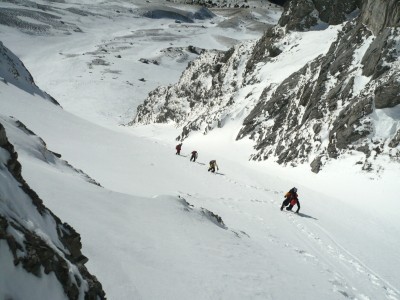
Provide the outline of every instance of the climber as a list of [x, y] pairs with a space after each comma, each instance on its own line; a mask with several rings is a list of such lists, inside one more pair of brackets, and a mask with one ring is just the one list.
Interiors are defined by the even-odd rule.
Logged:
[[191, 161], [195, 162], [198, 156], [198, 153], [195, 149], [193, 152], [192, 150], [190, 161]]
[[290, 191], [285, 194], [285, 200], [284, 200], [280, 209], [282, 211], [285, 206], [286, 208], [286, 210], [291, 211], [294, 205], [297, 205], [298, 207], [296, 211], [296, 213], [298, 213], [300, 209], [300, 204], [297, 193], [297, 188], [293, 187]]
[[208, 171], [212, 171], [214, 174], [215, 170], [215, 169], [219, 170], [218, 166], [216, 162], [216, 160], [211, 160], [209, 163], [209, 167]]
[[176, 155], [180, 155], [180, 152], [182, 147], [182, 143], [181, 143], [177, 145], [176, 148]]

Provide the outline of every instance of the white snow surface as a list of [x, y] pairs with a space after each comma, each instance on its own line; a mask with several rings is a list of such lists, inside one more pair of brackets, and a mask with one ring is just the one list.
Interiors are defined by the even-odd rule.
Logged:
[[[24, 178], [50, 209], [64, 221], [72, 225], [82, 235], [83, 253], [90, 259], [86, 266], [102, 283], [109, 299], [393, 299], [400, 299], [400, 256], [400, 226], [398, 194], [397, 190], [400, 171], [397, 165], [382, 161], [386, 169], [378, 174], [364, 173], [353, 167], [358, 159], [356, 155], [328, 163], [317, 176], [305, 166], [284, 168], [271, 162], [248, 162], [253, 143], [248, 140], [234, 141], [241, 124], [232, 120], [221, 129], [216, 129], [207, 135], [195, 134], [184, 143], [181, 157], [175, 154], [175, 138], [181, 130], [169, 125], [151, 125], [132, 128], [117, 125], [126, 122], [150, 90], [156, 86], [177, 80], [187, 61], [195, 57], [190, 54], [183, 65], [166, 56], [160, 60], [166, 62], [162, 68], [137, 62], [140, 57], [156, 59], [160, 49], [169, 45], [227, 49], [216, 36], [221, 35], [241, 41], [258, 35], [244, 28], [222, 29], [204, 20], [210, 31], [202, 34], [203, 29], [182, 26], [173, 20], [137, 18], [133, 19], [124, 15], [118, 18], [79, 17], [84, 34], [41, 36], [27, 35], [0, 25], [0, 38], [25, 64], [39, 86], [58, 100], [63, 108], [57, 106], [44, 99], [42, 95], [29, 93], [15, 85], [0, 82], [0, 123], [10, 115], [21, 121], [46, 142], [48, 149], [61, 154], [64, 159], [99, 182], [102, 187], [91, 184], [78, 173], [68, 172], [63, 165], [46, 161], [34, 151], [35, 142], [22, 139], [8, 127], [6, 131], [18, 154]], [[125, 39], [134, 34], [133, 48], [117, 50], [106, 57], [111, 66], [87, 65], [94, 59], [88, 53]], [[294, 186], [298, 188], [302, 208], [299, 215], [279, 210], [285, 192]], [[315, 57], [329, 46], [311, 47], [310, 43], [323, 32], [298, 35], [299, 50], [309, 57]], [[221, 170], [216, 174], [207, 173], [207, 162], [215, 158]], [[294, 58], [289, 66], [275, 67], [299, 69], [305, 62]], [[190, 162], [188, 155], [194, 149], [199, 152], [198, 163]], [[2, 268], [0, 275], [0, 289], [9, 283]], [[225, 225], [218, 223], [209, 211], [221, 217]], [[330, 40], [337, 28], [329, 28], [327, 32]], [[127, 2], [117, 1], [118, 6], [134, 7]], [[159, 30], [163, 31], [161, 42], [154, 36]], [[44, 299], [43, 295], [32, 294], [30, 299]], [[14, 298], [25, 295], [9, 290]], [[143, 83], [136, 79], [143, 77], [150, 79]], [[0, 190], [7, 188], [1, 180]], [[377, 112], [377, 117], [382, 118], [382, 112]], [[2, 254], [0, 262], [6, 264]]]

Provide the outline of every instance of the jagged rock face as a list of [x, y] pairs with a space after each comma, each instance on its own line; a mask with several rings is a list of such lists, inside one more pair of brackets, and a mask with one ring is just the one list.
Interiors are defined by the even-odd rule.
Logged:
[[357, 10], [361, 5], [361, 0], [338, 0], [334, 1], [328, 0], [294, 0], [285, 2], [284, 11], [279, 21], [277, 26], [268, 29], [261, 39], [257, 43], [254, 49], [248, 64], [248, 73], [254, 70], [253, 66], [258, 62], [267, 61], [271, 58], [278, 56], [282, 51], [274, 45], [281, 39], [287, 31], [304, 31], [316, 26], [321, 23], [325, 23], [325, 27], [328, 25], [334, 25], [342, 23], [347, 19], [349, 14]]
[[285, 10], [278, 24], [283, 27], [286, 26], [287, 30], [307, 30], [311, 27], [316, 25], [321, 21], [328, 24], [333, 25], [339, 24], [345, 21], [348, 15], [357, 9], [362, 7], [362, 22], [375, 34], [377, 34], [386, 27], [393, 27], [399, 24], [400, 18], [400, 3], [396, 0], [338, 0], [334, 1], [328, 0], [293, 0], [285, 2]]
[[306, 30], [313, 26], [316, 26], [318, 23], [323, 22], [332, 25], [340, 24], [346, 20], [347, 15], [360, 7], [360, 0], [338, 0], [334, 1], [328, 0], [293, 0], [285, 3], [285, 10], [279, 22], [280, 27], [286, 27], [287, 30]]
[[[347, 24], [326, 55], [311, 62], [282, 82], [276, 90], [269, 97], [269, 87], [265, 90], [258, 104], [244, 121], [244, 125], [237, 138], [249, 136], [257, 141], [256, 150], [259, 150], [252, 159], [261, 160], [276, 156], [278, 163], [304, 163], [313, 158], [311, 165], [313, 171], [318, 172], [326, 158], [336, 158], [347, 150], [355, 149], [366, 154], [364, 165], [370, 167], [369, 159], [373, 151], [379, 154], [385, 153], [391, 156], [399, 157], [399, 151], [388, 148], [388, 144], [397, 146], [397, 139], [393, 136], [385, 138], [376, 135], [376, 109], [390, 108], [400, 104], [399, 75], [399, 64], [393, 62], [398, 60], [400, 45], [398, 37], [399, 29], [388, 29], [375, 39], [360, 61], [370, 61], [365, 67], [356, 58], [362, 49], [374, 38], [369, 30], [362, 25]], [[360, 85], [360, 73], [369, 74], [371, 80], [365, 79], [369, 82]], [[398, 120], [393, 119], [392, 126], [399, 126]], [[373, 61], [368, 58], [380, 53]]]
[[258, 40], [254, 48], [251, 53], [246, 66], [246, 75], [251, 75], [257, 63], [262, 62], [266, 62], [279, 55], [282, 51], [275, 45], [284, 35], [284, 30], [279, 27], [273, 27], [268, 29], [264, 35]]
[[[233, 48], [225, 53], [218, 51], [208, 51], [202, 54], [200, 58], [190, 63], [188, 67], [182, 75], [178, 84], [167, 87], [160, 87], [150, 93], [144, 104], [140, 105], [133, 123], [139, 123], [148, 124], [153, 122], [160, 123], [175, 122], [182, 125], [185, 124], [182, 133], [177, 139], [182, 140], [186, 138], [191, 131], [201, 131], [205, 133], [217, 127], [223, 126], [225, 119], [229, 117], [231, 109], [235, 103], [235, 95], [240, 88], [245, 70], [245, 64], [255, 43], [247, 43]], [[239, 52], [240, 56], [235, 54]]]
[[[105, 295], [101, 285], [94, 276], [90, 274], [84, 265], [88, 260], [81, 252], [81, 239], [78, 233], [67, 223], [62, 223], [60, 219], [44, 206], [43, 202], [34, 191], [30, 188], [21, 175], [21, 166], [17, 160], [18, 156], [13, 147], [9, 142], [3, 126], [0, 122], [0, 173], [4, 187], [0, 193], [0, 242], [5, 240], [7, 247], [0, 247], [1, 251], [9, 251], [13, 258], [13, 263], [16, 268], [20, 266], [29, 275], [13, 278], [13, 285], [24, 286], [26, 276], [33, 276], [40, 278], [53, 274], [59, 283], [68, 299], [105, 299]], [[43, 290], [45, 291], [49, 288], [44, 281]], [[13, 297], [12, 295], [6, 295], [6, 298]], [[52, 297], [50, 291], [48, 297]], [[7, 274], [8, 277], [14, 274]]]
[[[400, 123], [398, 111], [400, 102], [400, 37], [400, 28], [393, 26], [398, 24], [398, 1], [328, 1], [294, 0], [285, 6], [286, 13], [275, 28], [269, 29], [261, 39], [254, 44], [244, 44], [231, 49], [225, 54], [204, 54], [189, 66], [177, 85], [159, 89], [149, 97], [139, 109], [135, 121], [141, 123], [174, 121], [184, 126], [179, 139], [184, 139], [196, 130], [206, 133], [214, 128], [223, 126], [226, 120], [247, 114], [237, 139], [248, 137], [254, 140], [256, 153], [251, 158], [255, 160], [273, 159], [282, 164], [309, 163], [314, 172], [318, 172], [327, 160], [355, 151], [363, 154], [365, 158], [361, 164], [365, 170], [370, 170], [373, 161], [377, 155], [385, 155], [398, 161], [400, 157]], [[301, 68], [277, 84], [260, 81], [259, 71], [263, 65], [272, 64], [285, 52], [296, 46], [284, 42], [286, 35], [292, 34], [279, 25], [285, 25], [287, 29], [305, 29], [316, 25], [319, 20], [334, 24], [341, 22], [357, 7], [362, 7], [358, 18], [344, 22], [328, 52], [308, 62]], [[381, 4], [381, 10], [371, 14], [365, 10], [374, 9]], [[262, 94], [252, 92], [264, 84]], [[312, 21], [308, 16], [318, 16]], [[383, 12], [385, 17], [378, 16]]]

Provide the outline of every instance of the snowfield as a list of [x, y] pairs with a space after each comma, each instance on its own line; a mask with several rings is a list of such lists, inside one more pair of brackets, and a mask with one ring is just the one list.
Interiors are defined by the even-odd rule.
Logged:
[[[52, 3], [63, 9], [70, 6], [94, 13], [87, 16], [65, 14], [63, 20], [82, 29], [82, 33], [61, 34], [53, 31], [45, 35], [28, 34], [0, 24], [0, 41], [23, 61], [38, 86], [56, 99], [61, 106], [52, 103], [45, 94], [30, 90], [24, 81], [6, 83], [0, 80], [0, 121], [17, 153], [25, 180], [55, 214], [75, 228], [82, 235], [83, 253], [90, 259], [86, 267], [100, 280], [109, 299], [362, 299], [400, 299], [400, 238], [400, 222], [398, 194], [399, 165], [382, 161], [386, 169], [380, 173], [367, 173], [353, 167], [358, 158], [355, 154], [330, 163], [316, 176], [307, 166], [283, 167], [271, 162], [248, 162], [253, 146], [250, 140], [235, 141], [241, 119], [231, 120], [221, 129], [216, 129], [207, 135], [193, 134], [183, 145], [181, 156], [175, 155], [175, 139], [181, 129], [170, 125], [124, 126], [133, 116], [136, 108], [154, 87], [175, 83], [188, 63], [198, 55], [188, 50], [189, 45], [200, 48], [225, 50], [237, 42], [260, 37], [263, 31], [249, 30], [255, 26], [244, 18], [235, 29], [217, 26], [229, 18], [218, 10], [214, 18], [179, 24], [174, 19], [149, 19], [134, 11], [146, 8], [145, 4], [119, 1], [108, 4]], [[326, 32], [297, 34], [298, 48], [311, 58], [327, 50], [323, 43], [331, 41], [336, 29], [328, 28]], [[9, 117], [20, 121], [46, 142], [47, 149], [62, 154], [61, 159], [53, 161], [42, 155], [39, 138], [26, 139], [14, 130]], [[301, 206], [299, 214], [279, 210], [284, 194], [294, 186], [298, 187]], [[10, 282], [1, 266], [0, 277], [0, 298], [10, 297]], [[42, 294], [30, 294], [25, 288], [36, 284], [35, 279], [12, 298], [44, 299]], [[207, 172], [208, 162], [215, 158], [220, 168], [216, 174]], [[65, 299], [52, 281], [41, 283], [54, 289], [54, 299]], [[281, 10], [273, 8], [264, 20], [277, 20]], [[6, 254], [1, 253], [0, 264], [7, 270], [12, 269]], [[265, 75], [284, 69], [284, 65], [270, 66]], [[198, 162], [188, 160], [192, 149], [199, 152]], [[288, 68], [298, 69], [306, 61], [294, 60]], [[194, 13], [193, 6], [181, 6], [172, 8]], [[320, 40], [320, 47], [310, 49], [310, 40]], [[139, 62], [140, 58], [155, 60], [159, 64]], [[5, 3], [0, 6], [16, 8], [17, 4]], [[5, 77], [7, 70], [1, 69], [0, 79]], [[1, 180], [0, 190], [7, 186]], [[385, 118], [380, 111], [376, 117]]]

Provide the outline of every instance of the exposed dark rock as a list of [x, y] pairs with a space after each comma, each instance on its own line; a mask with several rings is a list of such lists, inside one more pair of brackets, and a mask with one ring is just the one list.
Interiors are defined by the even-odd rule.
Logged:
[[276, 27], [272, 27], [267, 29], [266, 33], [257, 42], [246, 65], [246, 74], [251, 74], [254, 70], [254, 66], [259, 62], [268, 60], [268, 58], [279, 55], [281, 50], [274, 44], [282, 38], [284, 33], [282, 29]]
[[311, 167], [311, 171], [315, 173], [317, 173], [321, 170], [322, 164], [322, 158], [323, 157], [319, 156], [313, 160], [310, 165]]
[[179, 11], [175, 11], [158, 9], [153, 9], [144, 13], [143, 16], [154, 19], [173, 19], [180, 22], [191, 23], [195, 22], [190, 17], [185, 15]]
[[361, 125], [360, 120], [364, 117], [368, 115], [373, 111], [371, 98], [358, 99], [356, 98], [346, 109], [341, 112], [338, 118], [334, 121], [332, 130], [330, 132], [329, 136], [330, 142], [334, 145], [339, 149], [346, 149], [350, 145], [364, 137], [365, 137], [371, 132], [372, 128], [367, 126], [361, 129]]
[[279, 22], [280, 26], [284, 27], [288, 30], [308, 30], [310, 27], [318, 25], [319, 22], [323, 22], [330, 25], [335, 25], [344, 22], [349, 14], [359, 8], [360, 8], [361, 0], [337, 0], [333, 1], [321, 0], [293, 0], [286, 2], [285, 7], [284, 5], [285, 10]]
[[89, 68], [92, 68], [94, 66], [109, 66], [110, 64], [110, 63], [101, 58], [95, 58], [97, 59], [93, 59], [89, 64], [88, 62]]
[[394, 148], [395, 148], [400, 145], [400, 129], [399, 129], [391, 141], [390, 140], [389, 147]]
[[220, 216], [206, 209], [202, 208], [201, 210], [203, 214], [215, 224], [220, 227], [224, 229], [228, 229], [227, 228], [222, 219]]
[[283, 27], [286, 26], [287, 30], [302, 30], [307, 29], [317, 24], [318, 20], [318, 15], [313, 14], [315, 7], [312, 1], [306, 0], [296, 0], [287, 2], [285, 6], [285, 10], [282, 15], [279, 21], [279, 25]]
[[[222, 229], [227, 229], [227, 228], [222, 219], [220, 216], [204, 208], [200, 208], [200, 211], [203, 216], [204, 216], [219, 227], [224, 228]], [[193, 205], [189, 203], [186, 199], [180, 196], [178, 196], [179, 201], [183, 204], [185, 211], [189, 211], [187, 212], [193, 211], [194, 207]]]
[[361, 18], [361, 22], [363, 23], [377, 35], [385, 28], [390, 27], [397, 27], [400, 23], [400, 2], [397, 0], [364, 0], [363, 3]]
[[188, 51], [195, 54], [199, 55], [203, 53], [206, 50], [204, 49], [190, 45], [187, 48]]
[[381, 85], [376, 88], [375, 93], [375, 107], [379, 109], [382, 108], [388, 108], [393, 107], [400, 104], [400, 78], [399, 74], [391, 76], [388, 81]]
[[150, 63], [152, 64], [159, 65], [159, 62], [156, 60], [141, 58], [140, 57], [139, 61], [146, 64], [150, 64]]
[[363, 67], [363, 76], [369, 76], [374, 75], [374, 79], [378, 77], [383, 73], [388, 70], [387, 67], [382, 67], [383, 59], [387, 44], [389, 36], [390, 36], [391, 30], [388, 28], [383, 32], [376, 37], [369, 47], [364, 56], [362, 61]]
[[270, 2], [278, 5], [282, 6], [287, 2], [290, 0], [270, 0]]
[[5, 131], [4, 127], [0, 124], [0, 147], [6, 149], [10, 154], [10, 158], [7, 163], [7, 168], [14, 177], [21, 185], [20, 187], [29, 195], [32, 200], [32, 202], [36, 207], [38, 211], [42, 214], [45, 210], [45, 208], [42, 201], [34, 191], [29, 188], [25, 181], [22, 177], [21, 172], [21, 166], [17, 159], [19, 155], [14, 151], [14, 147], [8, 142]]

